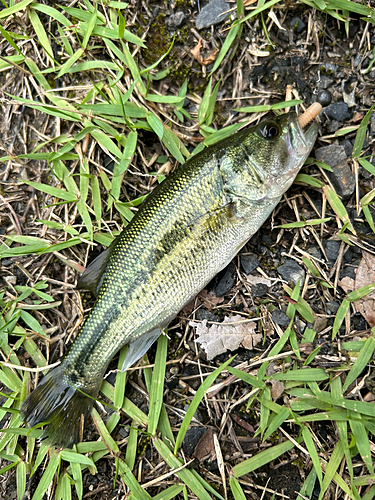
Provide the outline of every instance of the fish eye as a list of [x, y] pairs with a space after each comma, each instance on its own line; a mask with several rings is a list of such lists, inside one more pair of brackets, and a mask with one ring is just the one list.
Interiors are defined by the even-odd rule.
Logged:
[[279, 136], [280, 132], [280, 128], [278, 124], [274, 122], [268, 122], [270, 123], [266, 123], [262, 126], [261, 126], [259, 130], [260, 134], [264, 139], [269, 140], [273, 139]]

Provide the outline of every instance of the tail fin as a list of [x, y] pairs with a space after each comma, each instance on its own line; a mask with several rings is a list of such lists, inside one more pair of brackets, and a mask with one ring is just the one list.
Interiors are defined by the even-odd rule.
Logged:
[[60, 448], [68, 448], [77, 442], [82, 441], [82, 437], [84, 425], [91, 411], [94, 400], [89, 396], [84, 394], [66, 381], [61, 366], [59, 366], [48, 373], [24, 402], [21, 408], [21, 416], [26, 423], [32, 427], [39, 423], [46, 422], [45, 429], [40, 438], [48, 444]]

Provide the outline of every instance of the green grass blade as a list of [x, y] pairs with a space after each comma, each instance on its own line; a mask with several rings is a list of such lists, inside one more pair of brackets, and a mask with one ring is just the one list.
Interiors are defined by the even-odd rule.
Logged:
[[32, 181], [23, 180], [22, 182], [40, 191], [55, 197], [71, 202], [77, 201], [77, 198], [71, 193], [61, 189], [55, 187], [40, 183]]
[[67, 28], [71, 27], [71, 22], [62, 14], [57, 10], [54, 8], [50, 6], [38, 3], [33, 3], [31, 7], [34, 10], [41, 12], [54, 19]]
[[[128, 135], [122, 156], [120, 162], [118, 170], [118, 174], [120, 175], [126, 171], [131, 162], [136, 149], [138, 136], [136, 131], [131, 131]], [[163, 129], [161, 122], [153, 115], [152, 115], [161, 125], [161, 129]]]
[[119, 453], [119, 449], [117, 444], [112, 437], [109, 432], [106, 426], [100, 417], [95, 407], [92, 411], [92, 417], [99, 432], [103, 440], [106, 444], [108, 448], [109, 449], [116, 453]]
[[155, 433], [158, 425], [161, 409], [163, 402], [164, 384], [168, 342], [166, 334], [162, 334], [159, 338], [157, 344], [157, 348], [155, 360], [155, 366], [153, 372], [150, 392], [149, 393], [150, 398], [149, 407], [149, 417], [148, 432], [153, 436]]
[[334, 339], [338, 332], [341, 326], [342, 322], [343, 322], [348, 311], [350, 306], [350, 302], [346, 299], [343, 299], [343, 300], [336, 314], [333, 326], [332, 333], [332, 339]]
[[356, 445], [361, 456], [370, 474], [374, 474], [374, 470], [372, 462], [371, 452], [369, 442], [368, 434], [365, 427], [361, 421], [354, 419], [350, 419], [349, 424], [353, 433]]
[[198, 407], [204, 396], [204, 395], [220, 373], [233, 361], [234, 356], [227, 361], [211, 373], [199, 387], [191, 403], [182, 423], [177, 436], [176, 441], [174, 452], [176, 454], [183, 441], [184, 437], [196, 410]]
[[348, 214], [346, 209], [344, 205], [336, 193], [331, 187], [327, 186], [323, 186], [323, 191], [329, 203], [333, 210], [339, 218], [355, 236], [356, 233], [352, 225]]
[[347, 295], [347, 300], [351, 301], [350, 302], [358, 300], [373, 292], [375, 289], [375, 283], [372, 284], [368, 285], [367, 285], [351, 292]]
[[365, 368], [368, 363], [372, 357], [375, 349], [375, 339], [373, 335], [367, 339], [362, 348], [355, 362], [351, 368], [346, 378], [343, 388], [344, 393], [348, 389], [349, 385], [358, 377]]
[[8, 18], [10, 16], [22, 10], [28, 6], [29, 4], [33, 2], [33, 0], [22, 0], [22, 1], [9, 7], [5, 9], [0, 12], [0, 19]]
[[47, 466], [42, 476], [39, 481], [35, 492], [31, 500], [42, 500], [56, 472], [56, 471], [60, 464], [61, 459], [60, 455], [53, 451]]
[[290, 370], [285, 373], [277, 373], [271, 376], [273, 379], [278, 380], [301, 381], [304, 382], [316, 381], [320, 381], [327, 380], [329, 377], [323, 368], [318, 368], [302, 368], [304, 369]]
[[232, 475], [230, 475], [229, 483], [234, 499], [235, 500], [246, 500], [246, 497], [239, 483], [236, 478]]
[[293, 443], [289, 441], [285, 441], [282, 443], [274, 446], [268, 449], [257, 454], [249, 459], [245, 460], [234, 467], [232, 471], [236, 477], [240, 477], [265, 465], [274, 460], [294, 447]]
[[137, 500], [151, 500], [150, 495], [140, 486], [135, 477], [132, 473], [130, 469], [127, 465], [123, 460], [119, 459], [118, 462], [118, 471], [121, 477], [126, 485], [132, 492]]
[[57, 75], [57, 79], [58, 78], [69, 72], [69, 71], [74, 64], [81, 58], [84, 53], [84, 49], [80, 48], [64, 63], [59, 72]]
[[164, 130], [162, 122], [152, 113], [147, 114], [147, 121], [154, 132], [158, 135], [159, 139], [162, 139]]
[[183, 163], [186, 161], [183, 155], [188, 156], [190, 155], [186, 148], [179, 139], [170, 127], [164, 125], [164, 131], [162, 141], [165, 146], [171, 154], [178, 162]]
[[137, 428], [135, 426], [136, 424], [133, 420], [129, 432], [128, 440], [127, 444], [125, 461], [130, 470], [133, 470], [135, 464], [137, 452], [137, 448], [138, 432]]
[[170, 487], [162, 491], [158, 494], [153, 497], [153, 500], [171, 500], [175, 498], [183, 491], [184, 487], [185, 486], [181, 484], [177, 484], [177, 485], [170, 486]]
[[96, 4], [94, 11], [91, 15], [90, 18], [87, 29], [85, 33], [84, 38], [82, 44], [83, 49], [86, 50], [89, 39], [93, 32], [95, 26], [97, 22], [97, 16], [98, 12], [97, 10], [97, 6]]
[[29, 18], [31, 23], [38, 38], [40, 44], [43, 48], [47, 55], [49, 59], [53, 62], [53, 51], [43, 25], [41, 22], [37, 13], [34, 9], [30, 8], [29, 11]]
[[304, 482], [300, 491], [300, 497], [309, 499], [312, 498], [313, 492], [315, 486], [316, 478], [316, 472], [314, 468], [312, 468], [309, 474]]
[[70, 467], [73, 476], [74, 482], [74, 484], [79, 500], [82, 500], [83, 494], [83, 488], [82, 471], [80, 463], [76, 462], [71, 462]]
[[275, 415], [274, 416], [269, 425], [265, 433], [264, 432], [263, 441], [264, 441], [274, 433], [283, 423], [286, 419], [290, 417], [290, 413], [289, 409], [284, 407], [285, 408], [282, 408], [280, 412]]
[[122, 367], [125, 360], [128, 349], [128, 346], [124, 346], [121, 350], [118, 362], [118, 370], [116, 376], [116, 380], [115, 384], [114, 393], [113, 403], [116, 408], [121, 408], [124, 402], [125, 386], [126, 384], [127, 372], [121, 372]]
[[26, 487], [26, 465], [24, 461], [20, 461], [18, 465], [17, 466], [16, 473], [17, 495], [17, 500], [22, 500], [23, 497], [25, 493]]
[[264, 382], [257, 379], [256, 377], [241, 370], [228, 366], [227, 369], [228, 372], [252, 386], [260, 389], [264, 389], [265, 388], [265, 384]]
[[326, 467], [325, 475], [322, 484], [318, 500], [322, 500], [326, 491], [333, 479], [344, 455], [343, 447], [341, 441], [338, 441], [336, 445], [329, 461]]
[[[230, 47], [238, 34], [241, 28], [240, 23], [239, 25], [238, 23], [233, 25], [228, 34], [222, 47], [221, 48], [219, 53], [214, 64], [213, 68], [211, 72], [211, 75], [217, 70], [225, 56], [230, 48]], [[276, 0], [279, 1], [281, 0]]]
[[[194, 476], [190, 470], [185, 468], [175, 473], [200, 500], [211, 500], [211, 498], [204, 487], [201, 484]], [[167, 464], [170, 468], [175, 469], [180, 468], [183, 464], [172, 452], [164, 442], [159, 439], [154, 440], [154, 445], [156, 449]]]
[[322, 469], [319, 457], [315, 447], [313, 439], [309, 430], [307, 426], [302, 426], [302, 435], [307, 449], [310, 455], [310, 457], [313, 463], [314, 468], [320, 484], [322, 485], [323, 477]]
[[61, 476], [60, 477], [58, 483], [57, 481], [56, 490], [56, 494], [55, 492], [56, 497], [55, 500], [71, 500], [71, 481], [68, 474], [66, 473]]

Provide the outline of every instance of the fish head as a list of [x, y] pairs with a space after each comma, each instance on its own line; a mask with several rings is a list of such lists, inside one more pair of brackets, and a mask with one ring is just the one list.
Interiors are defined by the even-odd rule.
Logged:
[[[249, 129], [247, 135], [242, 137], [242, 150], [246, 159], [242, 164], [244, 178], [251, 179], [252, 188], [256, 184], [262, 199], [278, 199], [288, 189], [308, 156], [316, 140], [318, 129], [317, 123], [313, 123], [305, 133], [298, 121], [297, 114], [293, 111], [264, 121], [258, 125]], [[246, 191], [246, 185], [243, 185], [243, 190]]]

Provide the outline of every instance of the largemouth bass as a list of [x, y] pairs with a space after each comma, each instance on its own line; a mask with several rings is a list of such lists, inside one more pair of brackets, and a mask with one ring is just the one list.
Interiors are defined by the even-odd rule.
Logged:
[[97, 299], [91, 312], [62, 363], [47, 374], [22, 405], [21, 414], [29, 426], [48, 421], [42, 436], [51, 446], [68, 447], [82, 439], [83, 426], [92, 409], [93, 399], [97, 397], [106, 367], [116, 352], [124, 345], [130, 345], [122, 370], [127, 369], [141, 357], [183, 307], [221, 270], [229, 263], [241, 248], [266, 220], [294, 179], [313, 146], [317, 135], [317, 127], [315, 123], [304, 133], [294, 111], [265, 121], [254, 127], [244, 129], [218, 144], [209, 147], [190, 159], [160, 184], [150, 195], [134, 217], [111, 246], [90, 265], [82, 276], [80, 286], [95, 288]]

